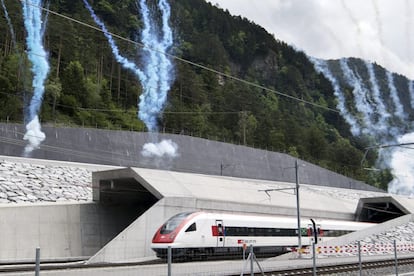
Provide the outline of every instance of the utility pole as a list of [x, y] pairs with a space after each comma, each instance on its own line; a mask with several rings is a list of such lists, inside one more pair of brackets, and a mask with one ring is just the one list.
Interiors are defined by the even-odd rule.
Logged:
[[299, 161], [295, 160], [295, 165], [296, 191], [296, 198], [297, 212], [297, 216], [298, 234], [298, 244], [299, 256], [301, 256], [302, 241], [301, 238], [301, 227], [300, 210], [299, 191], [299, 187], [298, 168], [298, 162]]
[[240, 111], [239, 116], [239, 126], [241, 127], [242, 133], [243, 145], [245, 145], [247, 144], [246, 135], [247, 121], [248, 115], [247, 111]]
[[296, 195], [296, 199], [297, 219], [297, 223], [298, 241], [298, 245], [299, 259], [301, 256], [302, 241], [301, 230], [300, 204], [299, 191], [299, 182], [298, 171], [299, 165], [298, 167], [298, 162], [296, 159], [295, 164], [295, 174], [296, 184], [295, 188], [285, 188], [271, 189], [259, 190], [257, 191], [265, 192], [270, 199], [270, 195], [269, 192], [276, 191], [290, 190], [294, 190], [294, 191]]

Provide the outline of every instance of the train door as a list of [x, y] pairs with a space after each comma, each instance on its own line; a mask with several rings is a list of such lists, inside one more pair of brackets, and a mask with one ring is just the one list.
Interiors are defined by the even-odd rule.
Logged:
[[222, 220], [216, 220], [215, 224], [217, 231], [217, 247], [224, 247], [225, 243], [225, 236], [224, 229], [224, 225]]
[[316, 229], [313, 229], [313, 225], [309, 224], [307, 228], [307, 235], [310, 241], [310, 243], [315, 243], [322, 242], [323, 232], [323, 231], [320, 224], [315, 225]]

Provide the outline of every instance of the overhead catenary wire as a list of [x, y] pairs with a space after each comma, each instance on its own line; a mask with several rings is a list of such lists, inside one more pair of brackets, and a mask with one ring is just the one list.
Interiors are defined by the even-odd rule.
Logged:
[[[314, 102], [308, 101], [267, 87], [259, 84], [254, 83], [232, 75], [228, 74], [206, 66], [162, 51], [150, 47], [144, 44], [124, 37], [120, 35], [116, 34], [112, 32], [107, 33], [116, 38], [124, 41], [138, 46], [167, 56], [171, 58], [188, 64], [199, 68], [216, 74], [226, 78], [234, 80], [253, 87], [261, 89], [265, 91], [273, 93], [283, 97], [287, 98], [306, 104], [319, 108], [327, 110], [333, 112], [338, 113], [340, 112], [336, 109], [318, 104]], [[34, 6], [47, 12], [51, 14], [95, 30], [99, 32], [104, 33], [100, 28], [87, 23], [77, 19], [67, 16], [44, 7], [38, 6], [32, 3], [33, 2], [28, 2], [28, 4]]]

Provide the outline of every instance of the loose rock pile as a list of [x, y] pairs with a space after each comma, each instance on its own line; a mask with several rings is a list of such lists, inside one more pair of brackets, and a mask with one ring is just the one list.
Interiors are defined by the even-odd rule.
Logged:
[[0, 160], [0, 204], [11, 203], [49, 202], [66, 201], [87, 201], [92, 199], [91, 180], [92, 174], [90, 170], [83, 168], [34, 164], [14, 162]]

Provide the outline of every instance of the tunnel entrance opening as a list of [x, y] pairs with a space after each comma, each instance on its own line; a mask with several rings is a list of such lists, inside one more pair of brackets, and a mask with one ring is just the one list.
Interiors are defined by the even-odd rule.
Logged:
[[357, 221], [365, 222], [380, 223], [391, 220], [396, 218], [411, 213], [406, 209], [392, 197], [380, 197], [378, 198], [364, 198], [360, 199], [357, 209], [356, 218]]
[[[95, 178], [94, 198], [97, 204], [100, 224], [99, 228], [100, 236], [98, 244], [94, 244], [94, 248], [102, 248], [117, 236], [155, 204], [159, 199], [144, 186], [134, 177], [124, 176], [117, 178], [105, 176]], [[83, 221], [87, 224], [90, 219], [85, 213]]]
[[122, 213], [122, 217], [126, 218], [125, 224], [125, 228], [147, 210], [151, 208], [158, 200], [156, 197], [134, 178], [118, 178], [120, 179], [102, 180], [99, 181], [99, 189], [100, 197], [99, 204], [105, 209], [118, 210]]

